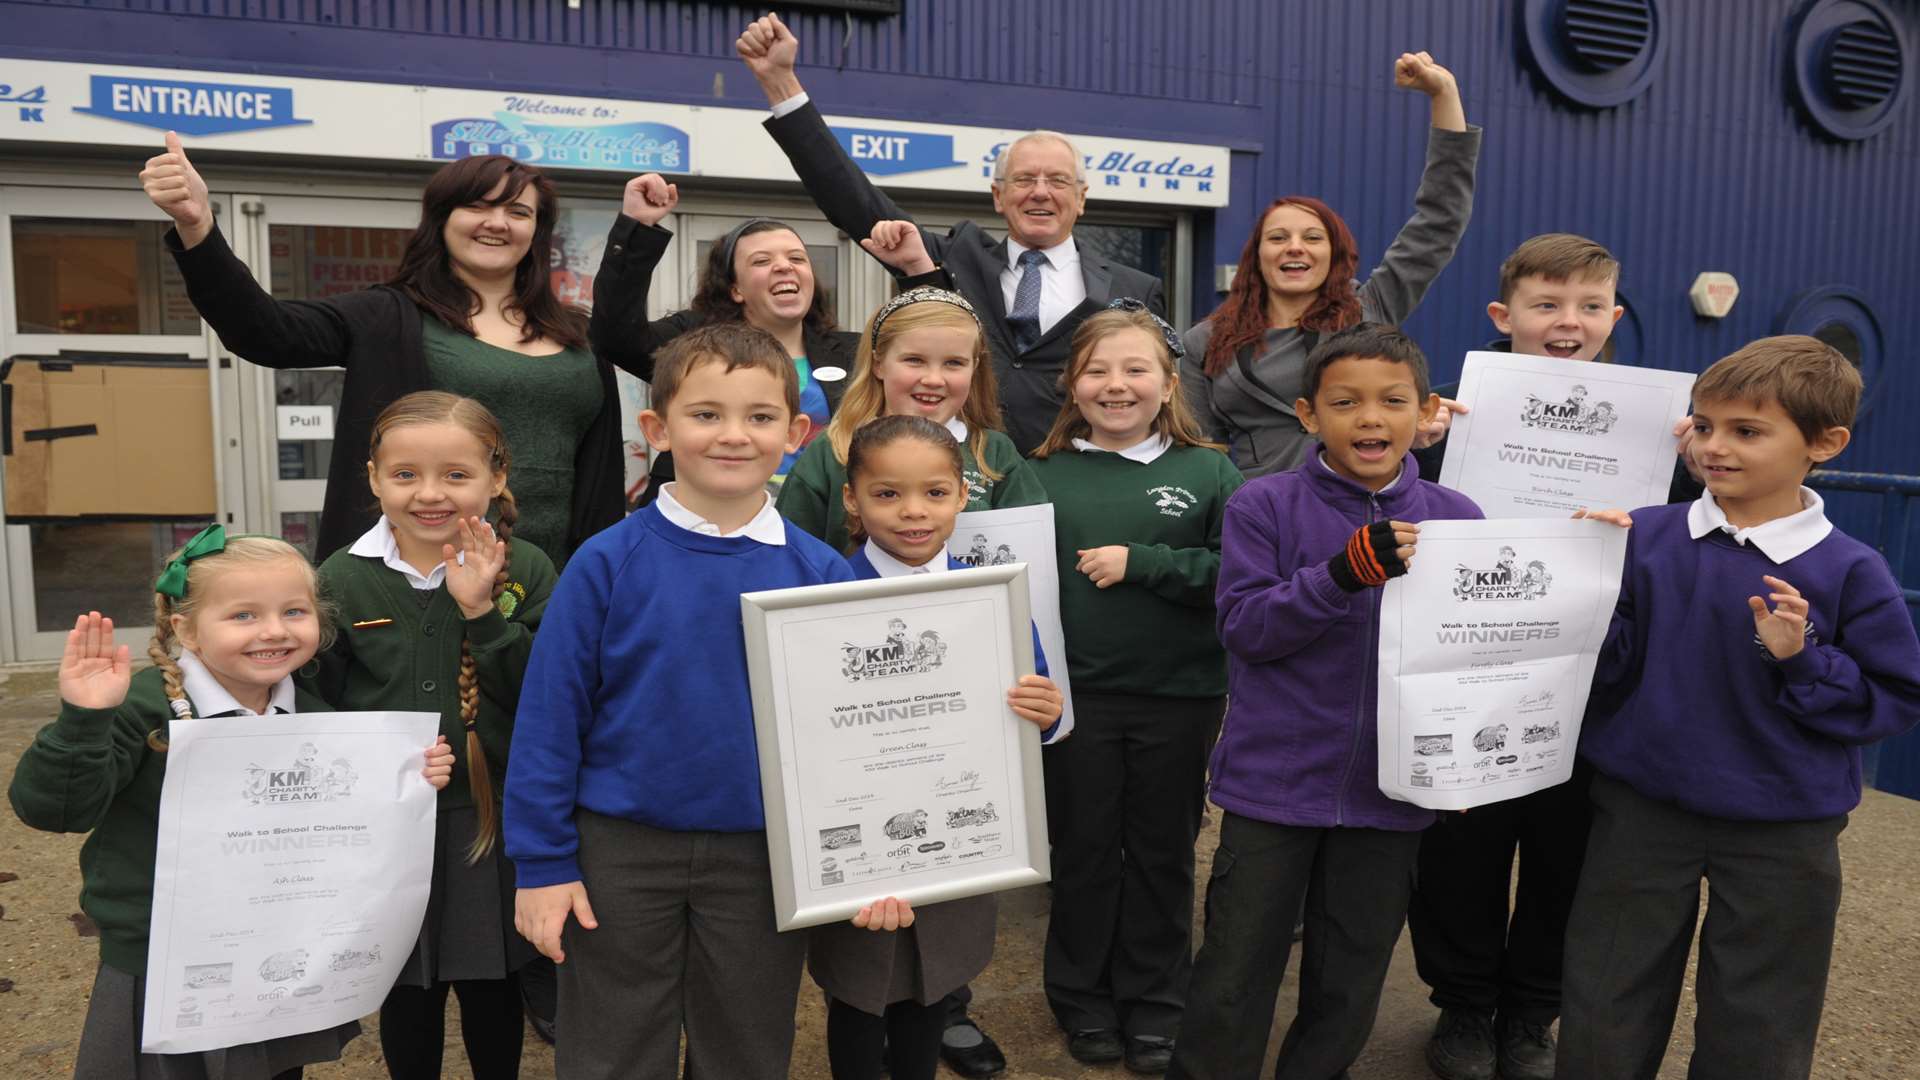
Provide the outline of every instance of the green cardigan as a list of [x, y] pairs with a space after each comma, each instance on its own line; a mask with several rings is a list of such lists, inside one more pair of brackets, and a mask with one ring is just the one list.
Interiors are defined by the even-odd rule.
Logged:
[[[847, 479], [844, 465], [834, 454], [830, 438], [824, 435], [809, 444], [783, 482], [775, 505], [778, 512], [793, 524], [843, 553], [850, 547], [842, 491]], [[1001, 477], [989, 482], [963, 440], [961, 444], [964, 471], [970, 496], [962, 511], [968, 511], [1037, 505], [1050, 501], [1030, 464], [1022, 458], [1009, 437], [998, 431], [989, 431], [985, 443], [985, 460]]]
[[522, 679], [531, 653], [534, 635], [557, 578], [552, 561], [536, 545], [515, 539], [509, 547], [509, 583], [491, 612], [469, 621], [443, 585], [433, 590], [417, 590], [379, 559], [353, 555], [348, 547], [338, 550], [319, 567], [322, 590], [336, 612], [337, 634], [333, 647], [320, 654], [317, 674], [306, 677], [309, 687], [342, 710], [427, 711], [441, 715], [440, 731], [455, 750], [455, 765], [450, 784], [438, 794], [441, 811], [472, 805], [458, 684], [462, 639], [471, 642], [480, 697], [476, 726], [496, 787], [503, 781]]
[[[145, 974], [155, 871], [158, 815], [168, 755], [151, 750], [146, 740], [150, 731], [167, 728], [172, 718], [160, 669], [148, 668], [134, 674], [123, 704], [111, 709], [83, 709], [64, 703], [56, 720], [41, 729], [20, 760], [9, 789], [9, 800], [20, 821], [37, 830], [71, 833], [92, 832], [81, 848], [81, 907], [99, 928], [102, 962], [134, 976]], [[331, 712], [326, 701], [296, 685], [295, 712]]]

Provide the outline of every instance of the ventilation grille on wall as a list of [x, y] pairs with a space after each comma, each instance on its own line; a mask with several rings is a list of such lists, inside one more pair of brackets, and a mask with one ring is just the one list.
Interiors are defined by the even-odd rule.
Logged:
[[1610, 71], [1632, 62], [1645, 50], [1653, 35], [1653, 17], [1648, 0], [1567, 0], [1563, 12], [1563, 32], [1570, 47], [1581, 62], [1595, 71]]
[[1827, 82], [1835, 96], [1855, 108], [1871, 108], [1885, 102], [1898, 90], [1901, 77], [1901, 56], [1898, 42], [1883, 24], [1864, 20], [1847, 25], [1832, 33], [1824, 64]]

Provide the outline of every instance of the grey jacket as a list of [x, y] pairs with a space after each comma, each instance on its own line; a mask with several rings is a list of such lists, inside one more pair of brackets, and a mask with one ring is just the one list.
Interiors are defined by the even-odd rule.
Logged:
[[[1299, 424], [1292, 408], [1303, 389], [1309, 337], [1297, 328], [1268, 329], [1261, 354], [1252, 359], [1253, 382], [1233, 363], [1215, 378], [1205, 375], [1204, 360], [1212, 328], [1211, 319], [1196, 324], [1183, 338], [1186, 353], [1181, 366], [1182, 391], [1195, 416], [1214, 439], [1227, 444], [1233, 461], [1248, 478], [1291, 469], [1303, 460], [1312, 441]], [[1453, 255], [1470, 219], [1482, 129], [1470, 125], [1466, 133], [1431, 129], [1424, 169], [1414, 201], [1416, 210], [1357, 292], [1365, 320], [1398, 324], [1410, 315]]]

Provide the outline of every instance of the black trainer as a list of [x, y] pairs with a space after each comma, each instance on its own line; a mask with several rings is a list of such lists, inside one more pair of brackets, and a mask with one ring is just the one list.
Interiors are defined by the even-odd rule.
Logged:
[[1492, 1015], [1465, 1009], [1444, 1009], [1426, 1048], [1426, 1058], [1430, 1068], [1442, 1080], [1494, 1080], [1496, 1061]]
[[1553, 1080], [1555, 1074], [1556, 1046], [1550, 1023], [1534, 1023], [1503, 1016], [1499, 1017], [1496, 1027], [1498, 1068], [1501, 1080]]
[[1118, 1030], [1109, 1028], [1081, 1029], [1068, 1034], [1068, 1048], [1070, 1055], [1076, 1060], [1085, 1064], [1102, 1064], [1121, 1060], [1124, 1052], [1121, 1034]]

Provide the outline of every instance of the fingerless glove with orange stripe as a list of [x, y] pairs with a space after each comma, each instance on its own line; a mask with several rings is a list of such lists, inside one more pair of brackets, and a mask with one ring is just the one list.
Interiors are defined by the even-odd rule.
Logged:
[[1408, 566], [1397, 554], [1397, 546], [1391, 521], [1381, 520], [1359, 529], [1350, 538], [1343, 549], [1330, 560], [1328, 567], [1334, 582], [1345, 591], [1352, 593], [1366, 588], [1383, 586], [1389, 578], [1404, 575]]

